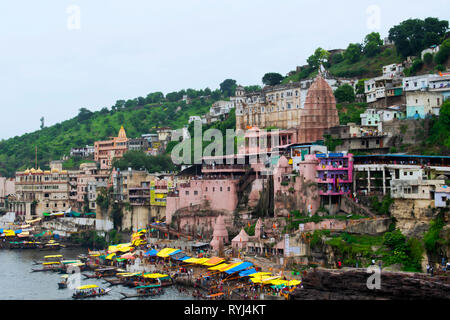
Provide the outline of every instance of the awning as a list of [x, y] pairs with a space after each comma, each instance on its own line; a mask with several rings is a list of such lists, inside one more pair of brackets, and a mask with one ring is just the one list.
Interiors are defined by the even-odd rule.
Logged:
[[244, 270], [254, 265], [250, 262], [243, 262], [238, 265], [230, 269], [226, 270], [226, 273], [230, 274]]
[[252, 276], [250, 275], [254, 274], [258, 272], [253, 268], [252, 269], [241, 271], [239, 274], [239, 276], [243, 277], [248, 276]]
[[149, 256], [156, 256], [158, 252], [158, 250], [153, 249], [149, 251], [148, 250], [145, 254], [144, 252], [144, 255]]
[[208, 268], [208, 270], [220, 270], [220, 269], [230, 265], [231, 264], [225, 263], [224, 263]]
[[179, 249], [178, 249], [177, 250], [172, 252], [168, 254], [170, 256], [174, 255], [178, 253], [181, 253], [183, 251]]
[[114, 253], [109, 254], [106, 258], [106, 259], [110, 260], [117, 254]]
[[169, 248], [165, 248], [161, 250], [157, 253], [158, 258], [159, 257], [163, 257], [164, 258], [169, 256], [169, 254], [173, 252], [179, 250], [177, 249]]
[[218, 257], [214, 257], [210, 259], [204, 263], [203, 264], [203, 265], [208, 266], [213, 266], [218, 264], [224, 261], [225, 259]]
[[234, 263], [219, 269], [220, 271], [225, 272], [243, 263], [241, 262], [236, 262], [238, 263]]

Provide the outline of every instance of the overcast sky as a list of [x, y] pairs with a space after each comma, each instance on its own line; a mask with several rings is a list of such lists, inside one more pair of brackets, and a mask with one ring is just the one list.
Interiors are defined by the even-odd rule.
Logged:
[[299, 65], [305, 64], [307, 58], [319, 46], [326, 49], [345, 48], [349, 43], [362, 42], [365, 35], [377, 30], [383, 38], [387, 36], [389, 28], [408, 18], [425, 18], [430, 16], [448, 20], [449, 0], [413, 1], [367, 1], [239, 0], [52, 0], [29, 1], [16, 0], [0, 2], [0, 89], [1, 97], [0, 140], [38, 130], [43, 115], [47, 126], [72, 118], [82, 106], [94, 111], [113, 106], [116, 100], [133, 98], [157, 91], [166, 93], [183, 89], [218, 88], [223, 79], [232, 78], [242, 85], [261, 84], [261, 77], [267, 72], [277, 72], [284, 75]]

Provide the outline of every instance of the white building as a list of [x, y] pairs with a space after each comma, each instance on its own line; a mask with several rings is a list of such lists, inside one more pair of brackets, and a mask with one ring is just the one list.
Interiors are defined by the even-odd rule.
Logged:
[[411, 77], [407, 77], [403, 78], [403, 90], [404, 92], [413, 91], [417, 91], [421, 90], [424, 91], [428, 89], [429, 85], [429, 81], [434, 79], [440, 75], [430, 74], [426, 74], [424, 75], [415, 76]]
[[190, 116], [188, 122], [189, 124], [194, 121], [202, 121], [200, 116]]
[[441, 46], [433, 45], [426, 49], [421, 52], [421, 57], [422, 61], [424, 59], [424, 55], [427, 53], [429, 53], [433, 55], [439, 51], [440, 47]]
[[401, 76], [403, 73], [404, 67], [401, 65], [403, 64], [393, 64], [389, 65], [383, 66], [383, 76], [392, 78], [397, 76]]

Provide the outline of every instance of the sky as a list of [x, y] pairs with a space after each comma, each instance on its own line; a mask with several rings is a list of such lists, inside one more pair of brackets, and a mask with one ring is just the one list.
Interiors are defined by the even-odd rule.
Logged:
[[150, 92], [161, 91], [165, 94], [183, 89], [216, 89], [224, 79], [231, 78], [243, 85], [261, 84], [262, 76], [268, 72], [277, 72], [285, 75], [299, 65], [303, 65], [318, 46], [327, 49], [346, 48], [349, 43], [362, 42], [366, 34], [376, 31], [386, 38], [391, 27], [407, 19], [433, 17], [449, 20], [449, 0], [416, 1], [350, 0], [337, 1], [333, 0], [312, 1], [294, 0], [159, 0], [35, 0], [0, 1], [0, 140], [38, 130], [41, 116], [45, 118], [45, 125], [49, 126], [76, 116], [80, 107], [95, 111], [114, 105], [116, 100], [144, 97]]

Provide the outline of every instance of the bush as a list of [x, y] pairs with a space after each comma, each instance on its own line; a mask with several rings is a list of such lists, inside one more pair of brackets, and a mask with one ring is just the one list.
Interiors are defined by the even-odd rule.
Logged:
[[424, 61], [426, 65], [430, 65], [433, 61], [433, 55], [430, 53], [426, 53], [423, 58], [423, 62]]
[[437, 253], [437, 246], [441, 241], [440, 236], [440, 232], [445, 224], [443, 220], [440, 218], [438, 218], [430, 222], [430, 226], [428, 231], [424, 234], [424, 242], [426, 250], [431, 253]]

